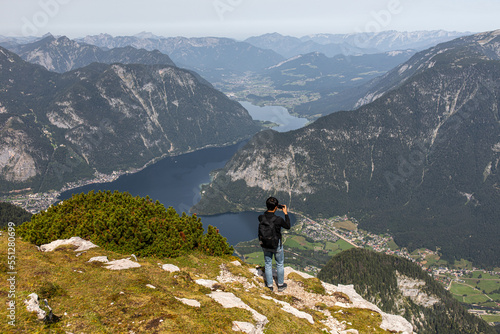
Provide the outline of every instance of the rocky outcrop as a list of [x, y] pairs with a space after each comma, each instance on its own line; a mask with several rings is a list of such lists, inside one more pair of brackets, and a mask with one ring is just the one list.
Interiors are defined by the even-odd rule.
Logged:
[[[44, 252], [50, 252], [56, 250], [58, 247], [66, 245], [72, 245], [76, 247], [75, 252], [83, 252], [98, 246], [89, 241], [87, 241], [79, 237], [73, 237], [69, 239], [60, 240], [56, 240], [48, 244], [41, 245], [39, 249]], [[141, 267], [141, 265], [135, 261], [131, 261], [131, 257], [124, 259], [109, 261], [107, 256], [99, 256], [91, 258], [88, 262], [100, 262], [105, 264], [105, 268], [111, 270], [122, 270]], [[135, 257], [134, 255], [131, 256]]]
[[31, 293], [28, 297], [24, 302], [26, 306], [27, 311], [36, 313], [37, 315], [38, 320], [43, 320], [46, 316], [46, 312], [42, 309], [40, 307], [38, 295], [35, 293]]
[[420, 305], [426, 307], [430, 307], [434, 305], [440, 301], [438, 297], [425, 293], [422, 289], [426, 284], [424, 281], [415, 279], [402, 275], [398, 274], [397, 277], [397, 285], [401, 292], [404, 297], [409, 297], [415, 304]]
[[141, 267], [141, 265], [140, 264], [136, 262], [131, 260], [130, 258], [125, 258], [127, 259], [123, 259], [111, 261], [105, 263], [105, 268], [111, 270], [122, 270]]
[[[390, 331], [400, 333], [413, 333], [413, 327], [407, 320], [400, 316], [388, 314], [382, 311], [375, 305], [365, 300], [354, 290], [353, 286], [334, 285], [322, 282], [325, 291], [324, 295], [307, 292], [300, 284], [289, 277], [290, 274], [294, 273], [306, 279], [314, 279], [314, 277], [308, 274], [296, 271], [290, 267], [286, 267], [285, 272], [286, 282], [289, 286], [285, 291], [277, 294], [291, 296], [298, 301], [296, 306], [292, 306], [291, 304], [264, 294], [260, 295], [262, 299], [272, 301], [285, 312], [289, 313], [298, 318], [304, 319], [313, 325], [315, 321], [309, 313], [300, 310], [296, 307], [303, 309], [317, 309], [317, 303], [345, 308], [355, 308], [372, 310], [382, 316], [382, 322], [380, 328]], [[260, 284], [255, 280], [252, 282], [246, 278], [231, 274], [227, 267], [223, 264], [219, 276], [214, 280], [197, 280], [196, 283], [215, 290], [221, 284], [240, 284], [246, 289], [256, 288]], [[232, 307], [247, 308], [241, 300], [232, 293], [217, 291], [209, 295], [225, 307]], [[321, 310], [328, 319], [322, 322], [327, 327], [329, 333], [350, 333], [346, 323], [341, 323], [334, 318], [327, 310]], [[258, 324], [251, 327], [251, 333], [262, 333], [263, 326], [270, 320], [261, 315], [252, 311]], [[257, 277], [263, 277], [263, 272], [259, 270], [250, 270]], [[338, 293], [342, 294], [342, 300], [348, 299], [347, 303], [338, 301]]]
[[259, 313], [244, 303], [241, 299], [237, 297], [232, 293], [228, 292], [216, 291], [208, 295], [220, 304], [225, 308], [239, 308], [250, 311], [255, 321], [255, 328], [254, 333], [262, 333], [265, 326], [269, 321], [266, 316]]

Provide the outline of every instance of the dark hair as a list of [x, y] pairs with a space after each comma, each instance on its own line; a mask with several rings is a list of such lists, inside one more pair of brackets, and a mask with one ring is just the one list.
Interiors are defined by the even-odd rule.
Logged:
[[266, 201], [266, 206], [269, 211], [271, 211], [275, 209], [278, 206], [279, 202], [275, 197], [269, 197]]

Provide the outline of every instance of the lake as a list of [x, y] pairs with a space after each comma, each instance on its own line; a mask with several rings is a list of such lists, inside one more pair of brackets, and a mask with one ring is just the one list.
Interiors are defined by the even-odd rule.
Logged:
[[[60, 199], [64, 200], [70, 198], [73, 193], [105, 190], [128, 192], [134, 196], [149, 197], [160, 202], [166, 207], [171, 206], [179, 213], [184, 212], [188, 213], [190, 208], [200, 200], [200, 186], [210, 182], [210, 172], [215, 169], [222, 168], [227, 162], [245, 142], [238, 144], [221, 148], [209, 148], [178, 156], [166, 158], [136, 173], [124, 175], [109, 183], [93, 184], [67, 191], [61, 194]], [[255, 239], [257, 235], [257, 218], [260, 212], [244, 212], [240, 213], [230, 213], [213, 216], [200, 216], [206, 231], [208, 224], [217, 227], [222, 235], [227, 238], [230, 244], [235, 245], [240, 242]], [[289, 115], [286, 109], [281, 107], [248, 107], [248, 103], [242, 103], [249, 112], [254, 120], [267, 113], [267, 120], [280, 124], [291, 130], [299, 128], [308, 121], [304, 119], [293, 120], [294, 117]], [[292, 226], [296, 218], [290, 213]], [[277, 130], [282, 131], [283, 127]]]
[[287, 109], [283, 107], [279, 106], [267, 106], [261, 107], [253, 105], [249, 102], [242, 101], [238, 102], [248, 111], [253, 120], [269, 121], [278, 124], [279, 126], [272, 128], [275, 130], [280, 132], [284, 132], [294, 130], [300, 128], [304, 126], [308, 123], [308, 120], [304, 118], [300, 118], [290, 115]]

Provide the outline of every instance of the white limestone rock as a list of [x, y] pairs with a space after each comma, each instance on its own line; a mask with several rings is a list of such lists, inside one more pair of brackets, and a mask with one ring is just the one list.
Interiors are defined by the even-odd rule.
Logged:
[[138, 263], [130, 260], [130, 258], [126, 258], [128, 259], [124, 259], [112, 261], [106, 263], [105, 268], [111, 270], [122, 270], [141, 267], [142, 266]]
[[225, 308], [239, 308], [247, 310], [251, 312], [253, 317], [256, 322], [256, 329], [255, 333], [263, 333], [263, 328], [269, 321], [266, 316], [259, 313], [247, 305], [239, 298], [232, 293], [227, 292], [215, 291], [208, 295], [210, 297], [216, 301], [220, 304]]
[[246, 322], [233, 321], [232, 323], [233, 325], [232, 330], [236, 332], [243, 332], [248, 334], [252, 334], [256, 333], [256, 328], [253, 324]]
[[175, 297], [175, 298], [183, 303], [183, 304], [194, 307], [201, 307], [201, 303], [200, 302], [196, 300], [183, 298], [179, 298]]
[[92, 262], [97, 262], [108, 263], [109, 261], [107, 257], [108, 256], [96, 256], [98, 257], [93, 257], [86, 262], [90, 262], [88, 263]]
[[295, 316], [299, 318], [305, 319], [311, 323], [311, 324], [315, 324], [314, 323], [313, 317], [309, 314], [305, 312], [300, 311], [290, 305], [289, 303], [277, 300], [271, 297], [269, 297], [265, 295], [261, 295], [261, 297], [265, 299], [274, 301], [274, 302], [279, 304], [282, 305], [282, 310]]
[[411, 278], [401, 274], [397, 272], [397, 283], [400, 290], [403, 296], [408, 297], [415, 303], [422, 306], [427, 307], [431, 307], [440, 301], [440, 300], [437, 296], [428, 294], [423, 291], [423, 287], [426, 285], [425, 281]]
[[89, 241], [87, 241], [79, 237], [73, 237], [69, 239], [57, 240], [52, 242], [48, 244], [45, 244], [40, 246], [40, 250], [46, 252], [54, 251], [57, 247], [64, 245], [73, 245], [79, 247], [74, 251], [76, 252], [80, 252], [85, 251], [92, 248], [98, 247], [98, 246]]
[[382, 311], [382, 322], [380, 328], [393, 332], [405, 334], [409, 334], [413, 333], [413, 326], [407, 320], [400, 316], [396, 315], [388, 314]]
[[358, 330], [354, 329], [350, 329], [342, 331], [341, 330], [340, 334], [359, 334]]
[[341, 292], [347, 295], [352, 303], [351, 307], [369, 309], [381, 314], [382, 318], [382, 322], [380, 328], [390, 331], [394, 331], [405, 334], [413, 333], [413, 327], [410, 322], [401, 316], [388, 314], [379, 309], [377, 306], [363, 299], [355, 290], [353, 285], [344, 285], [338, 284], [337, 291]]
[[314, 278], [314, 276], [310, 275], [309, 274], [294, 270], [293, 268], [289, 267], [285, 267], [284, 269], [285, 277], [286, 277], [291, 273], [295, 273], [299, 275], [305, 279]]
[[264, 272], [259, 268], [250, 268], [249, 270], [253, 275], [258, 277], [262, 277], [264, 276]]
[[43, 320], [46, 316], [46, 312], [40, 308], [38, 297], [39, 296], [35, 293], [31, 293], [33, 294], [28, 295], [28, 299], [23, 302], [26, 304], [27, 312], [35, 312], [37, 313], [37, 317], [39, 320]]
[[246, 290], [258, 287], [253, 283], [255, 282], [251, 282], [246, 278], [242, 276], [233, 274], [228, 268], [225, 264], [221, 264], [219, 268], [220, 268], [220, 272], [218, 276], [216, 278], [217, 282], [225, 284], [235, 284], [239, 283], [243, 285], [243, 286]]
[[180, 271], [180, 268], [172, 264], [164, 264], [162, 267], [163, 270], [167, 271], [173, 273], [171, 272], [176, 272]]

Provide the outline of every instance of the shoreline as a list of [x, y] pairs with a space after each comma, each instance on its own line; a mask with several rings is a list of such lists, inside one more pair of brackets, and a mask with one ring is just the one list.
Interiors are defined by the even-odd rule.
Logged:
[[44, 192], [33, 193], [31, 188], [27, 188], [20, 190], [13, 190], [5, 194], [0, 196], [0, 201], [6, 202], [20, 207], [34, 214], [47, 210], [51, 206], [59, 202], [62, 193], [76, 189], [93, 184], [101, 184], [114, 182], [122, 176], [135, 174], [145, 169], [150, 166], [155, 164], [166, 158], [172, 158], [192, 153], [206, 149], [217, 148], [223, 148], [231, 146], [244, 144], [251, 137], [249, 137], [236, 141], [219, 145], [209, 145], [179, 153], [171, 154], [166, 153], [147, 162], [143, 166], [136, 168], [131, 168], [125, 171], [121, 170], [114, 171], [109, 174], [100, 173], [96, 171], [93, 179], [80, 180], [67, 183], [57, 190], [48, 190]]

